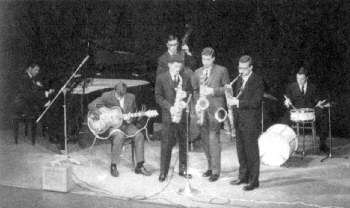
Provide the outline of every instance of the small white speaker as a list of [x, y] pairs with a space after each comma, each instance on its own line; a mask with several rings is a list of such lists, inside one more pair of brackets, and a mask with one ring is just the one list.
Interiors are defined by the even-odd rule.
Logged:
[[43, 169], [43, 189], [46, 190], [64, 192], [68, 192], [73, 186], [72, 170], [72, 166], [70, 165], [64, 165], [56, 166], [50, 165], [48, 166], [44, 166]]

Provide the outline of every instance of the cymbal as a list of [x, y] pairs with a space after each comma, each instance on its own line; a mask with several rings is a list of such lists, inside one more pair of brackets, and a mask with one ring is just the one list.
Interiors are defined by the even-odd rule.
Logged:
[[277, 101], [278, 99], [270, 94], [265, 92], [264, 91], [263, 97], [273, 100]]

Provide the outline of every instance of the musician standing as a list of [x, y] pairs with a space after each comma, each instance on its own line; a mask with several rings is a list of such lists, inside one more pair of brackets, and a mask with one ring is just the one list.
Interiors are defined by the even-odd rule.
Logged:
[[[115, 86], [115, 90], [103, 93], [102, 96], [96, 99], [89, 104], [88, 107], [96, 119], [99, 119], [101, 112], [97, 109], [103, 106], [108, 107], [112, 107], [116, 106], [121, 108], [124, 114], [136, 112], [136, 100], [134, 95], [126, 92], [127, 88], [126, 83], [122, 82], [118, 82]], [[126, 116], [120, 128], [121, 131], [114, 132], [111, 136], [112, 145], [111, 152], [111, 165], [110, 169], [112, 177], [118, 177], [119, 173], [117, 169], [117, 165], [120, 161], [120, 157], [123, 147], [123, 145], [126, 139], [124, 133], [127, 135], [133, 135], [139, 130], [134, 124], [134, 119], [130, 118], [130, 116]], [[132, 139], [134, 138], [136, 159], [137, 165], [135, 169], [135, 174], [141, 174], [147, 176], [151, 175], [143, 165], [144, 163], [144, 137], [142, 133], [138, 132]]]
[[316, 125], [317, 131], [320, 137], [320, 141], [319, 150], [325, 153], [329, 154], [329, 147], [325, 144], [328, 136], [327, 113], [322, 109], [326, 106], [324, 104], [326, 100], [322, 101], [319, 100], [316, 95], [316, 89], [314, 85], [308, 81], [308, 77], [307, 70], [303, 67], [301, 67], [296, 75], [296, 82], [288, 85], [286, 91], [286, 98], [284, 104], [288, 109], [286, 113], [282, 119], [282, 123], [287, 123], [285, 124], [291, 125], [290, 116], [290, 110], [292, 105], [296, 108], [315, 108]]
[[[177, 37], [173, 35], [169, 35], [168, 39], [167, 40], [167, 46], [168, 50], [161, 56], [158, 59], [157, 76], [162, 73], [170, 71], [169, 70], [168, 64], [172, 56], [177, 55], [175, 54], [180, 55], [182, 56], [184, 61], [183, 62], [184, 65], [188, 65], [190, 66], [195, 65], [195, 60], [192, 55], [192, 54], [189, 50], [189, 46], [185, 44], [181, 46], [181, 49], [179, 49], [179, 42]], [[187, 64], [185, 64], [185, 60]]]
[[176, 142], [176, 136], [179, 143], [179, 175], [186, 178], [192, 178], [191, 174], [187, 174], [187, 155], [186, 132], [186, 117], [185, 112], [183, 112], [179, 123], [172, 122], [172, 118], [179, 115], [175, 114], [177, 106], [174, 105], [177, 94], [176, 89], [178, 86], [181, 79], [182, 79], [182, 87], [183, 91], [187, 91], [187, 96], [191, 90], [190, 78], [179, 72], [183, 66], [183, 56], [176, 54], [170, 57], [168, 65], [169, 69], [167, 72], [159, 74], [156, 79], [155, 88], [155, 99], [157, 103], [162, 109], [162, 134], [161, 147], [160, 170], [159, 181], [162, 182], [166, 179], [169, 169], [171, 159], [172, 149]]
[[222, 107], [226, 107], [225, 98], [225, 93], [224, 86], [229, 83], [229, 76], [226, 68], [218, 65], [214, 64], [215, 56], [215, 52], [213, 48], [208, 47], [203, 49], [202, 54], [202, 62], [203, 66], [196, 70], [192, 80], [192, 85], [194, 93], [194, 97], [196, 104], [196, 111], [199, 112], [198, 107], [199, 109], [198, 99], [204, 95], [209, 103], [209, 107], [203, 111], [203, 121], [200, 127], [200, 134], [203, 141], [203, 145], [208, 164], [208, 169], [203, 175], [203, 177], [208, 177], [211, 182], [218, 180], [221, 169], [221, 152], [220, 135], [221, 123], [215, 119], [215, 113]]
[[236, 145], [239, 164], [239, 173], [238, 178], [230, 182], [231, 185], [238, 185], [244, 183], [248, 183], [243, 188], [243, 190], [248, 191], [253, 189], [259, 187], [259, 182], [260, 162], [258, 140], [259, 134], [261, 131], [261, 107], [264, 89], [262, 78], [252, 71], [253, 67], [253, 62], [251, 56], [245, 55], [240, 58], [238, 67], [240, 75], [242, 75], [236, 83], [235, 93], [236, 97], [232, 97], [227, 100], [228, 104], [234, 107], [234, 117], [236, 133]]

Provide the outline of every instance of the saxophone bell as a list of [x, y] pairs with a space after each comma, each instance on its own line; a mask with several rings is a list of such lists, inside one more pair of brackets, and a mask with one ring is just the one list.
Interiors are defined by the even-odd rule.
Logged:
[[218, 109], [215, 113], [215, 119], [220, 123], [226, 120], [228, 114], [226, 110], [222, 107]]
[[202, 98], [199, 98], [197, 102], [198, 108], [197, 110], [206, 110], [209, 106], [209, 101], [204, 97], [200, 97]]

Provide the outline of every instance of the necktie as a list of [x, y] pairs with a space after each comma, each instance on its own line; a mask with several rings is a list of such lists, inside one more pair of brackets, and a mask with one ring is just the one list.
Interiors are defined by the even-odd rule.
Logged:
[[178, 75], [174, 75], [174, 84], [176, 88], [179, 82], [179, 80]]
[[205, 85], [207, 81], [208, 81], [209, 75], [209, 69], [205, 69], [204, 74], [205, 75], [204, 80]]
[[302, 84], [301, 88], [301, 92], [303, 96], [305, 94], [304, 90], [304, 86]]

